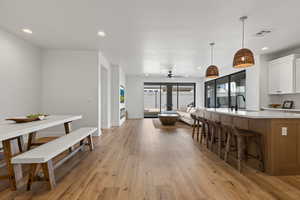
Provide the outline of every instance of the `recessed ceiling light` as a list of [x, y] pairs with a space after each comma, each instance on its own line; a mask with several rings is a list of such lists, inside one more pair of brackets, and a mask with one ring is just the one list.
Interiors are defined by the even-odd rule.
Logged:
[[97, 35], [98, 33], [98, 36], [105, 37], [106, 35], [107, 34], [103, 31], [98, 31]]
[[21, 30], [23, 31], [23, 32], [28, 34], [32, 34], [33, 33], [32, 30], [25, 28]]
[[264, 51], [269, 49], [269, 47], [263, 47], [262, 50]]

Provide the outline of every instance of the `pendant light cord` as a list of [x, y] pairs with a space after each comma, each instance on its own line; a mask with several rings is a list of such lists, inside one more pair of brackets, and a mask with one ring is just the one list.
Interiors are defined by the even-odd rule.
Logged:
[[245, 41], [244, 43], [245, 37], [245, 20], [241, 21], [243, 22], [243, 30], [242, 43], [242, 48], [244, 48], [244, 45]]
[[245, 16], [243, 16], [239, 19], [242, 21], [242, 48], [244, 48], [245, 44], [245, 20], [249, 17]]
[[213, 49], [214, 43], [212, 43], [214, 42], [210, 43], [211, 49], [211, 66], [213, 63]]

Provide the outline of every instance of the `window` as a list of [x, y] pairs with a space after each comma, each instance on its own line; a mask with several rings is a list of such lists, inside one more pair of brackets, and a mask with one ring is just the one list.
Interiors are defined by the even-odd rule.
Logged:
[[210, 108], [215, 108], [215, 80], [207, 82], [205, 84], [205, 107]]
[[[231, 106], [235, 106], [236, 100], [237, 100], [238, 104], [238, 108], [243, 109], [247, 108], [246, 107], [246, 102], [244, 101], [242, 96], [244, 96], [245, 99], [246, 97], [246, 75], [245, 71], [231, 75], [230, 80], [230, 88], [231, 94], [230, 96]], [[238, 95], [238, 99], [235, 98], [237, 98]]]
[[245, 99], [246, 95], [246, 71], [242, 71], [226, 76], [213, 80], [205, 82], [205, 107], [210, 108], [230, 108], [236, 105], [236, 100], [238, 104], [238, 108], [243, 109], [247, 108], [246, 107], [246, 103], [244, 99]]
[[216, 108], [228, 108], [229, 106], [229, 76], [226, 76], [222, 78], [216, 80]]

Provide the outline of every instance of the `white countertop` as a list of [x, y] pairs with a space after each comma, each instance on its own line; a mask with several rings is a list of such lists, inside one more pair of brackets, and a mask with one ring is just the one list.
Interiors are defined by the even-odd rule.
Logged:
[[274, 108], [262, 107], [263, 110], [280, 111], [289, 112], [300, 112], [300, 109], [294, 109], [296, 108], [288, 109], [278, 108]]
[[241, 110], [235, 111], [230, 109], [224, 108], [220, 108], [216, 109], [212, 108], [205, 108], [204, 110], [209, 112], [213, 112], [223, 114], [234, 116], [249, 118], [256, 119], [274, 119], [272, 118], [281, 119], [300, 119], [300, 114], [286, 112], [282, 112], [278, 111], [279, 112], [273, 111], [259, 111]]
[[52, 115], [48, 116], [43, 120], [25, 123], [17, 123], [10, 121], [4, 120], [6, 121], [0, 121], [0, 141], [16, 137], [23, 135], [29, 134], [29, 133], [38, 131], [55, 126], [63, 124], [67, 122], [69, 122], [81, 119], [83, 117], [80, 115]]

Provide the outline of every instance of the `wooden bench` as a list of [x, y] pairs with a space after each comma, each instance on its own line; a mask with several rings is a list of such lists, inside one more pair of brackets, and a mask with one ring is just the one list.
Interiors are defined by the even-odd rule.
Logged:
[[[44, 177], [48, 183], [49, 188], [52, 189], [55, 187], [56, 183], [54, 175], [54, 169], [59, 166], [78, 151], [83, 149], [84, 145], [84, 140], [87, 139], [90, 151], [94, 150], [93, 149], [92, 134], [96, 132], [98, 128], [81, 128], [72, 132], [67, 135], [58, 138], [52, 141], [37, 147], [33, 149], [12, 158], [12, 164], [30, 164], [30, 168], [31, 167], [27, 185], [27, 190], [31, 189], [32, 182], [36, 180], [36, 176], [39, 170], [41, 165]], [[59, 161], [54, 165], [53, 164], [52, 159], [67, 150], [74, 146], [76, 143], [80, 143], [79, 147], [73, 150], [63, 159]]]

